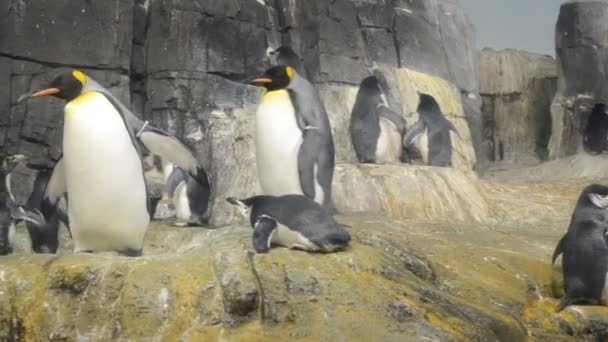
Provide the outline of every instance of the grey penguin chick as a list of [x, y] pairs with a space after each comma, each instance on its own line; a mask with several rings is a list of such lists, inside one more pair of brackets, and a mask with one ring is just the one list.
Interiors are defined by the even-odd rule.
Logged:
[[350, 243], [350, 234], [339, 224], [317, 203], [303, 195], [287, 195], [279, 197], [262, 195], [243, 199], [227, 198], [227, 202], [239, 207], [242, 213], [249, 221], [254, 230], [253, 237], [253, 247], [257, 253], [264, 253], [268, 252], [272, 244], [284, 246], [288, 248], [311, 252], [329, 253], [344, 249]]
[[11, 173], [17, 165], [27, 158], [23, 155], [15, 155], [3, 158], [0, 167], [0, 199], [0, 255], [6, 255], [12, 253], [13, 249], [13, 242], [15, 231], [15, 223], [22, 221], [31, 222], [36, 225], [41, 227], [46, 224], [45, 218], [39, 211], [26, 208], [17, 204], [11, 188]]
[[211, 189], [206, 173], [201, 168], [201, 173], [198, 178], [199, 182], [182, 169], [170, 162], [163, 160], [163, 174], [165, 178], [167, 192], [174, 206], [176, 217], [182, 222], [176, 225], [200, 226], [204, 225], [208, 222], [206, 217]]
[[389, 162], [396, 162], [402, 159], [403, 151], [402, 141], [406, 130], [406, 122], [400, 115], [390, 109], [385, 99], [377, 77], [369, 76], [361, 82], [352, 111], [349, 129], [352, 142], [358, 161], [362, 163]]
[[556, 313], [570, 305], [577, 304], [589, 304], [596, 305], [603, 304], [602, 300], [606, 286], [606, 275], [608, 268], [608, 187], [600, 184], [591, 184], [584, 189], [579, 197], [567, 232], [558, 243], [552, 257], [552, 265], [559, 255], [563, 253], [562, 262], [565, 296], [557, 307]]
[[428, 94], [419, 93], [419, 102], [417, 110], [419, 117], [418, 121], [412, 126], [404, 138], [404, 146], [408, 148], [423, 135], [427, 134], [428, 146], [420, 146], [420, 151], [424, 160], [430, 165], [444, 167], [452, 166], [452, 153], [453, 151], [450, 131], [454, 131], [459, 136], [458, 131], [450, 121], [446, 119], [434, 97]]

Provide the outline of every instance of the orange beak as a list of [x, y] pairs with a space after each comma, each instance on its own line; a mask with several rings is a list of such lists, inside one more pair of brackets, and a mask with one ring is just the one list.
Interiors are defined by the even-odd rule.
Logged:
[[46, 96], [57, 94], [61, 91], [57, 88], [49, 88], [40, 91], [27, 93], [21, 96], [17, 101], [17, 103], [19, 103], [31, 97], [35, 97]]
[[271, 79], [267, 77], [261, 77], [257, 78], [254, 78], [256, 79], [246, 81], [246, 83], [251, 85], [258, 86], [262, 86], [265, 84], [271, 83], [273, 82], [272, 79]]

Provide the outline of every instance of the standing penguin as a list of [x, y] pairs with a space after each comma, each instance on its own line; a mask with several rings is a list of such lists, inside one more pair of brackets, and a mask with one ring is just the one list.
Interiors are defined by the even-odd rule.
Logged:
[[331, 195], [334, 166], [334, 144], [328, 116], [315, 88], [289, 66], [279, 66], [268, 69], [263, 75], [247, 83], [266, 88], [256, 113], [256, 160], [259, 180], [264, 194], [278, 196], [289, 194], [303, 194], [323, 206], [325, 210], [333, 211]]
[[289, 66], [293, 68], [300, 76], [305, 78], [309, 81], [311, 79], [300, 57], [291, 47], [287, 46], [281, 46], [275, 50], [269, 49], [268, 53], [269, 57], [275, 57], [275, 64], [279, 66]]
[[27, 227], [31, 242], [31, 248], [36, 253], [56, 253], [59, 246], [59, 235], [60, 222], [63, 222], [65, 226], [69, 228], [69, 221], [65, 212], [56, 205], [54, 205], [44, 199], [48, 184], [52, 174], [52, 170], [41, 170], [37, 173], [32, 192], [29, 197], [27, 203], [28, 208], [39, 210], [46, 219], [46, 224], [42, 226], [31, 222], [27, 222]]
[[31, 222], [41, 227], [47, 224], [42, 214], [36, 210], [27, 209], [17, 204], [11, 188], [11, 173], [16, 166], [26, 158], [22, 155], [15, 155], [4, 158], [0, 164], [0, 196], [0, 255], [6, 255], [12, 253], [13, 249], [13, 242], [15, 231], [15, 223], [21, 221]]
[[458, 136], [458, 131], [453, 125], [444, 115], [441, 111], [437, 102], [430, 94], [419, 93], [419, 104], [417, 110], [419, 117], [418, 121], [411, 127], [404, 139], [404, 145], [407, 149], [419, 138], [426, 133], [428, 141], [428, 146], [420, 146], [421, 153], [423, 158], [428, 165], [444, 167], [452, 166], [452, 144], [450, 131], [454, 131]]
[[210, 184], [204, 171], [198, 177], [204, 182], [199, 182], [182, 169], [169, 162], [163, 161], [163, 174], [165, 178], [167, 192], [172, 201], [175, 211], [176, 217], [186, 225], [191, 226], [200, 226], [207, 223], [206, 215], [210, 194]]
[[281, 197], [269, 196], [256, 196], [241, 200], [231, 197], [226, 199], [230, 203], [239, 207], [254, 230], [253, 239], [253, 247], [257, 253], [267, 253], [272, 244], [282, 245], [288, 248], [312, 252], [319, 252], [328, 253], [337, 251], [346, 247], [350, 240], [350, 234], [334, 220], [332, 216], [322, 209], [320, 205], [306, 197], [301, 195], [286, 195]]
[[552, 265], [559, 255], [563, 253], [562, 262], [565, 296], [557, 307], [556, 312], [563, 310], [567, 306], [580, 303], [596, 305], [602, 304], [606, 282], [606, 274], [608, 270], [608, 186], [593, 184], [588, 186], [582, 191], [572, 215], [568, 231], [559, 242], [554, 252], [552, 259]]
[[391, 110], [388, 105], [376, 76], [369, 76], [361, 82], [352, 111], [350, 125], [351, 140], [359, 162], [364, 163], [387, 162], [395, 162], [403, 159], [403, 148], [402, 144], [406, 128], [405, 120], [397, 113]]
[[150, 221], [149, 206], [143, 172], [141, 147], [145, 147], [152, 153], [173, 161], [196, 178], [202, 173], [196, 160], [188, 149], [177, 139], [158, 129], [152, 127], [135, 116], [119, 101], [94, 80], [78, 70], [62, 70], [55, 79], [44, 89], [23, 95], [18, 102], [28, 98], [52, 95], [67, 101], [64, 111], [63, 158], [59, 160], [48, 183], [45, 198], [55, 205], [62, 194], [67, 193], [69, 199], [68, 208], [69, 221], [76, 252], [91, 252], [114, 251], [131, 256], [141, 255], [143, 240]]

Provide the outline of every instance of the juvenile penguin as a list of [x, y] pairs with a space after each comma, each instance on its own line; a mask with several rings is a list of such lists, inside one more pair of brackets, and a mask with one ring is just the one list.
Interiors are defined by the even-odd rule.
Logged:
[[68, 214], [75, 252], [91, 252], [114, 251], [130, 256], [141, 255], [143, 240], [150, 221], [149, 206], [142, 164], [142, 146], [154, 154], [174, 162], [196, 178], [201, 174], [198, 163], [190, 151], [177, 139], [139, 119], [111, 94], [94, 80], [78, 70], [64, 70], [44, 89], [23, 95], [18, 102], [28, 98], [52, 95], [67, 101], [64, 111], [63, 158], [57, 162], [47, 188], [45, 198], [55, 205], [62, 194], [67, 193], [69, 199]]
[[293, 68], [299, 75], [310, 81], [310, 76], [307, 71], [300, 57], [291, 47], [287, 46], [281, 46], [275, 50], [269, 49], [268, 53], [269, 57], [275, 57], [275, 64], [279, 66], [289, 66]]
[[12, 253], [13, 249], [13, 242], [15, 231], [15, 223], [22, 221], [31, 222], [39, 226], [44, 226], [46, 222], [42, 214], [36, 210], [25, 208], [17, 204], [11, 188], [11, 173], [16, 166], [21, 162], [25, 160], [25, 156], [21, 155], [16, 155], [3, 158], [0, 167], [0, 178], [3, 182], [0, 182], [0, 255], [6, 255]]
[[253, 237], [253, 247], [257, 253], [267, 253], [272, 244], [281, 245], [288, 248], [311, 252], [329, 253], [344, 249], [350, 241], [350, 234], [341, 226], [317, 203], [302, 195], [286, 195], [281, 197], [269, 196], [256, 196], [240, 200], [232, 197], [226, 199], [229, 203], [239, 207], [242, 213], [249, 221], [254, 230]]
[[396, 162], [403, 158], [403, 148], [402, 144], [406, 129], [406, 122], [400, 115], [390, 109], [376, 76], [369, 76], [362, 81], [351, 113], [350, 128], [351, 140], [359, 162], [364, 163], [387, 162]]
[[247, 83], [266, 88], [256, 113], [256, 129], [255, 140], [258, 177], [264, 194], [275, 196], [290, 194], [303, 194], [323, 206], [325, 210], [333, 211], [331, 189], [334, 167], [334, 144], [328, 116], [315, 88], [289, 66], [278, 66], [269, 69], [262, 75]]
[[568, 231], [559, 242], [554, 252], [552, 259], [552, 265], [559, 255], [563, 253], [562, 262], [565, 296], [557, 307], [556, 312], [563, 310], [567, 306], [575, 304], [587, 304], [598, 305], [603, 304], [602, 300], [606, 286], [606, 275], [608, 268], [608, 186], [593, 184], [588, 186], [582, 191], [572, 215]]
[[207, 223], [206, 213], [208, 208], [210, 193], [210, 185], [206, 174], [201, 174], [198, 178], [204, 179], [203, 183], [197, 181], [182, 169], [169, 162], [163, 161], [163, 172], [165, 179], [167, 192], [172, 201], [173, 205], [175, 209], [176, 217], [186, 225], [191, 226], [200, 226]]
[[419, 104], [417, 110], [419, 117], [418, 121], [412, 126], [404, 138], [404, 145], [407, 149], [418, 140], [422, 135], [426, 134], [427, 138], [428, 144], [419, 148], [423, 158], [428, 165], [444, 167], [452, 166], [452, 143], [450, 131], [454, 131], [459, 137], [459, 133], [452, 123], [447, 119], [441, 111], [437, 102], [430, 94], [419, 93]]

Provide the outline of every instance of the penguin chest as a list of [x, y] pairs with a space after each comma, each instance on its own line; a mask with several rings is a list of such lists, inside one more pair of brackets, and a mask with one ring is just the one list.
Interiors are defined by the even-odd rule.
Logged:
[[401, 139], [401, 135], [396, 125], [386, 118], [380, 117], [379, 120], [380, 132], [376, 146], [376, 160], [379, 162], [397, 162], [400, 158], [402, 146]]
[[319, 250], [318, 246], [312, 242], [299, 232], [292, 230], [288, 227], [280, 223], [277, 223], [277, 228], [273, 232], [271, 236], [271, 240], [272, 244], [279, 245], [292, 249], [296, 249], [314, 252]]
[[179, 184], [175, 190], [173, 197], [173, 201], [177, 218], [187, 223], [190, 221], [192, 213], [190, 207], [190, 203], [187, 194], [187, 183], [184, 181]]
[[263, 192], [268, 195], [278, 196], [288, 194], [302, 194], [299, 178], [298, 165], [298, 155], [302, 141], [302, 133], [297, 124], [295, 108], [286, 90], [269, 91], [264, 95], [256, 113], [256, 133], [255, 137], [256, 147], [256, 159], [258, 176]]
[[75, 242], [75, 250], [118, 250], [124, 248], [140, 249], [149, 221], [146, 203], [146, 193], [141, 162], [121, 115], [103, 95], [96, 92], [89, 92], [80, 96], [66, 105], [63, 144], [66, 182], [69, 200], [69, 208], [70, 224]]

